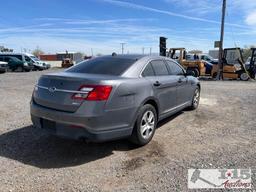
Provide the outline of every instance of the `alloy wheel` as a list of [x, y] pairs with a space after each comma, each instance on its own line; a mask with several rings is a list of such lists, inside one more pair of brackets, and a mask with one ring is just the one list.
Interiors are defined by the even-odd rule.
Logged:
[[155, 126], [155, 116], [153, 112], [149, 110], [145, 112], [142, 117], [140, 126], [140, 130], [141, 136], [145, 139], [146, 139], [150, 138], [154, 130]]
[[195, 92], [193, 100], [193, 105], [196, 106], [199, 104], [200, 94], [199, 89], [196, 89]]

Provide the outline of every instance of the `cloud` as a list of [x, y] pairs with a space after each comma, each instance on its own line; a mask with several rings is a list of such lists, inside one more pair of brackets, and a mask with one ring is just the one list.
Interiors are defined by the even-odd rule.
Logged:
[[256, 28], [256, 9], [255, 11], [251, 13], [248, 15], [247, 14], [246, 20], [245, 20], [248, 25], [255, 26]]
[[[171, 16], [178, 17], [185, 19], [197, 21], [211, 23], [216, 24], [220, 24], [220, 22], [214, 20], [197, 17], [190, 16], [173, 12], [172, 11], [168, 11], [160, 9], [158, 9], [142, 5], [136, 4], [133, 3], [116, 0], [102, 0], [105, 2], [113, 4], [119, 6], [135, 9], [147, 11], [163, 14]], [[228, 25], [241, 28], [247, 28], [243, 25], [242, 25], [231, 23], [226, 23], [226, 25]]]
[[164, 1], [172, 6], [179, 7], [185, 13], [202, 16], [207, 14], [216, 12], [221, 10], [221, 5], [216, 2], [217, 1], [207, 0], [169, 0], [164, 0]]
[[36, 18], [33, 20], [42, 21], [49, 21], [58, 23], [73, 24], [79, 25], [83, 24], [87, 25], [102, 24], [112, 24], [126, 22], [136, 22], [149, 21], [153, 21], [157, 19], [149, 18], [134, 18], [116, 19], [104, 19], [100, 20], [90, 19], [79, 19], [61, 18], [57, 18], [47, 17], [45, 18]]

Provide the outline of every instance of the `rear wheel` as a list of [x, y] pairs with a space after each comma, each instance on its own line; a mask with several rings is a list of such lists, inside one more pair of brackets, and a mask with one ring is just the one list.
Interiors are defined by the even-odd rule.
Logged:
[[200, 73], [199, 75], [199, 70], [196, 68], [188, 68], [187, 70], [187, 74], [188, 73], [195, 77], [199, 77]]
[[17, 67], [16, 71], [21, 72], [25, 71], [24, 70], [24, 68], [22, 66], [18, 66], [20, 67]]
[[136, 144], [141, 146], [145, 145], [150, 142], [154, 135], [157, 123], [157, 116], [155, 108], [151, 105], [149, 104], [145, 104], [140, 110], [138, 114], [138, 115], [132, 135], [130, 139], [131, 141], [132, 142]]
[[198, 69], [196, 68], [194, 68], [193, 71], [194, 71], [195, 77], [199, 77], [200, 74]]
[[213, 79], [216, 79], [217, 77], [217, 72], [214, 72], [212, 76]]
[[198, 108], [199, 103], [200, 99], [200, 91], [199, 87], [197, 87], [194, 92], [194, 97], [193, 95], [192, 103], [190, 107], [190, 109], [194, 110]]

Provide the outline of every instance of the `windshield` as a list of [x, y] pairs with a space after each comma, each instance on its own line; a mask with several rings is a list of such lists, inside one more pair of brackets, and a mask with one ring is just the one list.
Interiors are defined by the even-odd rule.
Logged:
[[33, 56], [30, 56], [31, 59], [35, 61], [40, 61], [37, 57]]

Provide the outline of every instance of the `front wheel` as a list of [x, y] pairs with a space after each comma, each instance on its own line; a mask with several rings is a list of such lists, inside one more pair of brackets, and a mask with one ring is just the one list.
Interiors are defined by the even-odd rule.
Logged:
[[240, 79], [243, 81], [248, 81], [250, 77], [249, 76], [245, 71], [244, 74], [243, 72], [240, 76]]
[[146, 144], [150, 142], [154, 135], [157, 123], [157, 116], [155, 108], [151, 105], [150, 104], [146, 104], [139, 110], [138, 115], [132, 135], [130, 139], [131, 141], [132, 142], [140, 146], [146, 145]]
[[194, 96], [193, 97], [191, 106], [189, 108], [193, 110], [197, 109], [199, 104], [200, 98], [200, 91], [199, 87], [197, 87], [194, 92]]
[[22, 66], [18, 66], [16, 70], [18, 72], [23, 72], [24, 70], [24, 68]]

